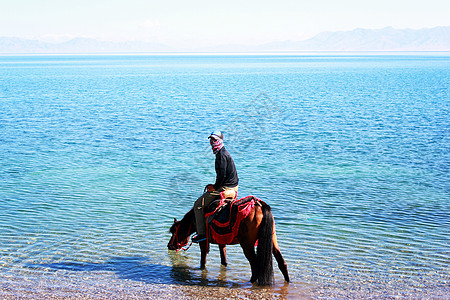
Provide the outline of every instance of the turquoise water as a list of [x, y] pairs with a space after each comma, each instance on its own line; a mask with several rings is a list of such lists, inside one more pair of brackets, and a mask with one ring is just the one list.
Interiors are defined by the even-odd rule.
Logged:
[[239, 290], [249, 290], [250, 268], [239, 246], [228, 246], [229, 266], [221, 269], [218, 251], [214, 246], [208, 258], [208, 271], [199, 270], [199, 252], [196, 246], [177, 254], [168, 251], [169, 229], [174, 217], [181, 218], [206, 185], [214, 181], [214, 159], [206, 136], [215, 128], [224, 131], [226, 147], [235, 159], [240, 179], [239, 196], [254, 195], [272, 205], [281, 250], [288, 264], [292, 283], [285, 287], [280, 271], [276, 270], [274, 296], [295, 297], [299, 289], [309, 297], [434, 297], [447, 297], [450, 293], [450, 174], [450, 56], [444, 53], [410, 55], [192, 56], [1, 56], [0, 64], [0, 295], [14, 296], [97, 286], [99, 290], [110, 290], [131, 284], [138, 290], [166, 284], [187, 287], [229, 287]]

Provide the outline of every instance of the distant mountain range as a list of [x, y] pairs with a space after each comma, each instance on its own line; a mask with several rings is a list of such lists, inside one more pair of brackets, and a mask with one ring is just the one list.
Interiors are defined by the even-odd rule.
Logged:
[[272, 51], [280, 50], [287, 51], [387, 51], [450, 51], [450, 26], [440, 27], [414, 30], [412, 29], [395, 29], [391, 27], [387, 27], [382, 29], [357, 29], [350, 31], [326, 32], [321, 33], [310, 39], [302, 41], [288, 41], [263, 45], [264, 49]]
[[291, 41], [275, 42], [254, 46], [232, 45], [222, 45], [205, 48], [176, 48], [172, 46], [159, 43], [139, 42], [109, 42], [86, 38], [76, 38], [66, 42], [58, 43], [52, 43], [35, 40], [30, 40], [13, 37], [0, 37], [0, 53], [24, 53], [138, 53], [161, 52], [284, 52], [307, 51], [450, 51], [450, 26], [423, 29], [395, 29], [391, 27], [380, 29], [356, 29], [351, 31], [323, 32], [310, 39], [299, 41]]
[[31, 40], [13, 37], [0, 37], [0, 53], [53, 53], [120, 53], [129, 52], [133, 53], [146, 52], [161, 52], [174, 51], [171, 47], [159, 43], [137, 42], [116, 42], [100, 41], [95, 39], [85, 38], [77, 38], [61, 43], [52, 43], [35, 40]]

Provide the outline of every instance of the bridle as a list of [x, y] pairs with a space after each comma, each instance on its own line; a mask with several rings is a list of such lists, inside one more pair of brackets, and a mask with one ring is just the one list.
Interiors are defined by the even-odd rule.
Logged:
[[191, 223], [189, 226], [188, 233], [187, 237], [184, 239], [180, 241], [179, 242], [178, 231], [182, 225], [180, 224], [178, 224], [170, 242], [172, 242], [169, 244], [173, 245], [175, 244], [177, 252], [181, 250], [187, 251], [190, 247], [192, 245], [192, 241], [191, 240], [191, 244], [185, 248], [186, 245], [188, 244], [190, 236], [189, 233], [191, 230], [193, 224]]

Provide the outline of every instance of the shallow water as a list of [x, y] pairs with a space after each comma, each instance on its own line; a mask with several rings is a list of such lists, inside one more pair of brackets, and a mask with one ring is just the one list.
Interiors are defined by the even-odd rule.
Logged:
[[[447, 297], [450, 292], [449, 247], [450, 225], [450, 125], [450, 57], [444, 53], [418, 55], [195, 56], [0, 56], [0, 296], [42, 295], [102, 297], [107, 293], [129, 297], [165, 297], [160, 291], [168, 291], [167, 298], [200, 295], [220, 296], [230, 291], [243, 298], [262, 298], [261, 293], [280, 298]], [[186, 252], [173, 253], [166, 248], [173, 217], [181, 218], [206, 185], [214, 180], [214, 160], [206, 138], [213, 129], [224, 130], [226, 146], [236, 162], [240, 179], [239, 196], [254, 195], [272, 205], [281, 250], [288, 264], [292, 283], [286, 286], [279, 271], [275, 270], [275, 288], [255, 289], [249, 284], [250, 268], [239, 246], [228, 246], [229, 267], [220, 267], [218, 248], [212, 247], [206, 272], [199, 270], [199, 251], [195, 245]]]

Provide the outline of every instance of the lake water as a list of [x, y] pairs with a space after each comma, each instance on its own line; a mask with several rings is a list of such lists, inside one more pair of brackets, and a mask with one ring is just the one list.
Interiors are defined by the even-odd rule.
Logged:
[[[153, 298], [222, 297], [260, 298], [262, 294], [275, 298], [450, 298], [450, 53], [381, 55], [295, 55], [263, 56], [216, 55], [0, 56], [0, 297], [149, 297]], [[214, 159], [206, 136], [214, 129], [223, 130], [227, 147], [235, 161], [240, 179], [239, 196], [254, 195], [272, 205], [280, 247], [287, 262], [292, 282], [285, 285], [279, 269], [275, 269], [275, 287], [260, 289], [249, 285], [250, 268], [239, 246], [228, 246], [229, 266], [221, 268], [217, 246], [212, 247], [205, 272], [199, 269], [199, 249], [194, 245], [186, 252], [174, 253], [166, 249], [173, 217], [180, 219], [202, 192], [204, 186], [215, 180]]]

